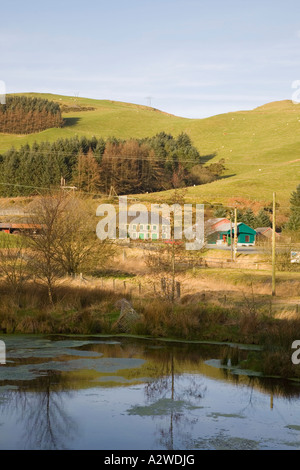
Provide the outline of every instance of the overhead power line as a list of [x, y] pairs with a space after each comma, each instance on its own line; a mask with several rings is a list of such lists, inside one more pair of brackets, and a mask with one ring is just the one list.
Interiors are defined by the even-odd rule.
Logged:
[[[224, 161], [223, 165], [242, 166], [247, 166], [254, 167], [252, 166], [263, 167], [286, 166], [288, 163], [296, 167], [300, 166], [300, 158], [298, 162], [292, 161], [282, 162], [262, 163], [260, 162], [256, 163], [236, 162]], [[71, 157], [77, 156], [81, 152], [73, 153], [60, 150], [54, 151], [41, 150], [35, 151], [31, 149], [27, 151], [35, 156], [42, 155], [47, 155], [56, 157], [60, 155]], [[116, 155], [108, 154], [104, 154], [100, 157], [106, 156], [105, 157], [109, 156], [111, 160], [112, 159], [127, 160], [132, 160], [137, 159], [140, 161], [147, 161], [151, 160], [151, 157], [141, 157], [137, 155], [122, 155], [124, 154]], [[195, 163], [198, 159], [187, 159], [177, 158], [178, 162], [191, 163]], [[154, 155], [154, 159], [158, 161], [164, 161], [173, 158], [166, 158], [159, 156]], [[204, 163], [200, 160], [208, 157], [204, 155], [202, 156], [200, 155], [199, 159], [199, 163]], [[219, 161], [215, 161], [211, 163], [219, 163]], [[17, 152], [22, 149], [18, 150], [14, 150]], [[8, 150], [5, 151], [8, 152]]]
[[[18, 183], [12, 183], [0, 182], [0, 185], [5, 186], [10, 186], [28, 188], [32, 189], [49, 191], [51, 189], [58, 189], [62, 188], [59, 184], [47, 187], [38, 186], [32, 185], [25, 185]], [[214, 202], [207, 202], [209, 201], [203, 203], [204, 206], [217, 208], [215, 207], [225, 208], [223, 209], [230, 208], [235, 209], [237, 204], [225, 204]], [[80, 190], [78, 192], [86, 195], [102, 197], [118, 198], [121, 196], [111, 194], [111, 195], [98, 192], [99, 193]], [[142, 198], [143, 195], [148, 196], [150, 194], [155, 195], [155, 194], [159, 195], [161, 191], [157, 192], [148, 193], [141, 193], [134, 195], [125, 195], [128, 199], [137, 200], [138, 197]], [[204, 196], [197, 196], [187, 195], [185, 199], [193, 200]], [[263, 201], [255, 199], [252, 199], [249, 194], [249, 199], [254, 203], [256, 202], [261, 204], [268, 201]], [[232, 196], [231, 194], [230, 199], [238, 199], [246, 197], [244, 196]], [[228, 198], [228, 196], [220, 195], [214, 195], [214, 198], [220, 197], [221, 198]], [[290, 206], [284, 206], [280, 205], [280, 209], [290, 209]], [[194, 188], [190, 186], [183, 189]], [[17, 196], [9, 196], [11, 199]], [[175, 189], [171, 189], [167, 191], [171, 191]], [[26, 197], [25, 195], [21, 197]], [[270, 202], [271, 205], [271, 199]]]

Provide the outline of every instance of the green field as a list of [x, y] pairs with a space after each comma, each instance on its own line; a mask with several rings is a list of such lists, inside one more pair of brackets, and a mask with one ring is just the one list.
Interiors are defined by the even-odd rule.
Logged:
[[[82, 136], [133, 138], [152, 136], [159, 132], [164, 131], [176, 136], [182, 132], [186, 132], [200, 152], [205, 162], [211, 163], [222, 158], [225, 160], [226, 171], [224, 179], [205, 185], [189, 188], [187, 196], [190, 196], [192, 201], [202, 202], [203, 201], [227, 203], [236, 198], [243, 198], [261, 202], [271, 202], [274, 190], [281, 207], [281, 213], [288, 212], [290, 195], [300, 182], [300, 106], [289, 101], [283, 101], [270, 103], [250, 111], [242, 111], [224, 114], [204, 119], [190, 119], [174, 116], [149, 107], [113, 101], [69, 97], [47, 94], [26, 93], [26, 96], [35, 96], [52, 100], [67, 106], [93, 107], [95, 110], [83, 111], [74, 111], [62, 114], [66, 122], [64, 128], [50, 129], [36, 134], [26, 135], [16, 135], [0, 134], [0, 154], [12, 146], [18, 147], [24, 144], [71, 137], [75, 135]], [[149, 199], [158, 197], [157, 193], [155, 196], [149, 195]], [[165, 194], [159, 193], [162, 198]]]

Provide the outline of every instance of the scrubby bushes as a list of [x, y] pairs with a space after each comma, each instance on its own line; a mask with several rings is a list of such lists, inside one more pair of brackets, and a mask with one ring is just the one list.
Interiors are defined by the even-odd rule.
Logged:
[[22, 288], [17, 299], [13, 297], [12, 292], [6, 285], [0, 283], [0, 332], [5, 333], [72, 333], [77, 334], [112, 333], [112, 325], [119, 313], [115, 306], [116, 301], [121, 298], [121, 294], [99, 288], [84, 286], [61, 285], [56, 287], [53, 294], [53, 305], [49, 305], [47, 287], [33, 282], [27, 282]]

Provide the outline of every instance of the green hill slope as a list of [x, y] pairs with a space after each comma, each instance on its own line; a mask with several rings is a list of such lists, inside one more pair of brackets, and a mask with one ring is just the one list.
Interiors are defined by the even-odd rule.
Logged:
[[[205, 185], [189, 188], [188, 195], [196, 201], [226, 202], [233, 198], [242, 198], [261, 201], [271, 201], [273, 191], [276, 191], [278, 199], [283, 208], [288, 209], [290, 194], [300, 182], [300, 106], [289, 101], [283, 101], [270, 103], [250, 111], [242, 111], [219, 115], [205, 119], [188, 119], [175, 116], [147, 107], [126, 103], [44, 94], [26, 93], [27, 96], [35, 96], [52, 100], [61, 104], [68, 112], [62, 113], [66, 123], [64, 127], [59, 129], [49, 129], [39, 133], [24, 136], [16, 135], [0, 134], [0, 154], [12, 146], [18, 147], [24, 144], [74, 136], [94, 136], [106, 138], [113, 135], [122, 138], [151, 136], [162, 131], [176, 135], [182, 132], [189, 134], [194, 144], [199, 150], [204, 159], [210, 163], [224, 157], [227, 170], [224, 179]], [[157, 199], [158, 195], [152, 196]]]

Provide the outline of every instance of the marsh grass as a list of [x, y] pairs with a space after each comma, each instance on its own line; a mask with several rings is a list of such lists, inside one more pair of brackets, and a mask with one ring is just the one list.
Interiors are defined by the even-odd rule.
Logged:
[[106, 289], [84, 286], [69, 286], [65, 285], [57, 286], [54, 291], [54, 305], [50, 305], [48, 301], [48, 295], [46, 287], [32, 282], [23, 286], [18, 298], [14, 298], [8, 287], [0, 284], [0, 331], [10, 333], [99, 333], [103, 331], [110, 332], [115, 319], [119, 314], [115, 306], [116, 301], [125, 296]]
[[214, 339], [222, 337], [224, 339], [232, 338], [235, 333], [234, 328], [229, 331], [234, 324], [235, 313], [222, 307], [198, 302], [194, 304], [176, 304], [175, 308], [173, 303], [166, 300], [156, 299], [150, 302], [145, 299], [140, 303], [140, 313], [142, 313], [144, 318], [143, 325], [143, 333], [153, 336], [170, 337], [193, 340], [198, 339]]
[[[245, 367], [252, 367], [265, 374], [286, 377], [300, 377], [299, 369], [291, 363], [292, 347], [293, 340], [300, 339], [300, 315], [288, 308], [271, 311], [266, 303], [258, 302], [256, 297], [252, 297], [250, 292], [247, 301], [241, 297], [237, 304], [212, 302], [201, 294], [190, 295], [175, 303], [159, 298], [154, 298], [146, 294], [140, 297], [133, 297], [127, 293], [104, 289], [96, 285], [83, 285], [63, 283], [54, 289], [54, 305], [49, 305], [47, 288], [34, 282], [26, 282], [17, 298], [13, 298], [13, 292], [4, 284], [0, 284], [0, 333], [83, 334], [116, 334], [115, 324], [121, 312], [116, 304], [118, 300], [125, 297], [132, 303], [134, 309], [141, 315], [141, 319], [130, 329], [132, 334], [187, 340], [233, 342], [260, 345], [264, 351], [253, 361], [246, 361]], [[244, 360], [241, 350], [226, 346], [221, 356], [221, 364], [239, 365]]]

